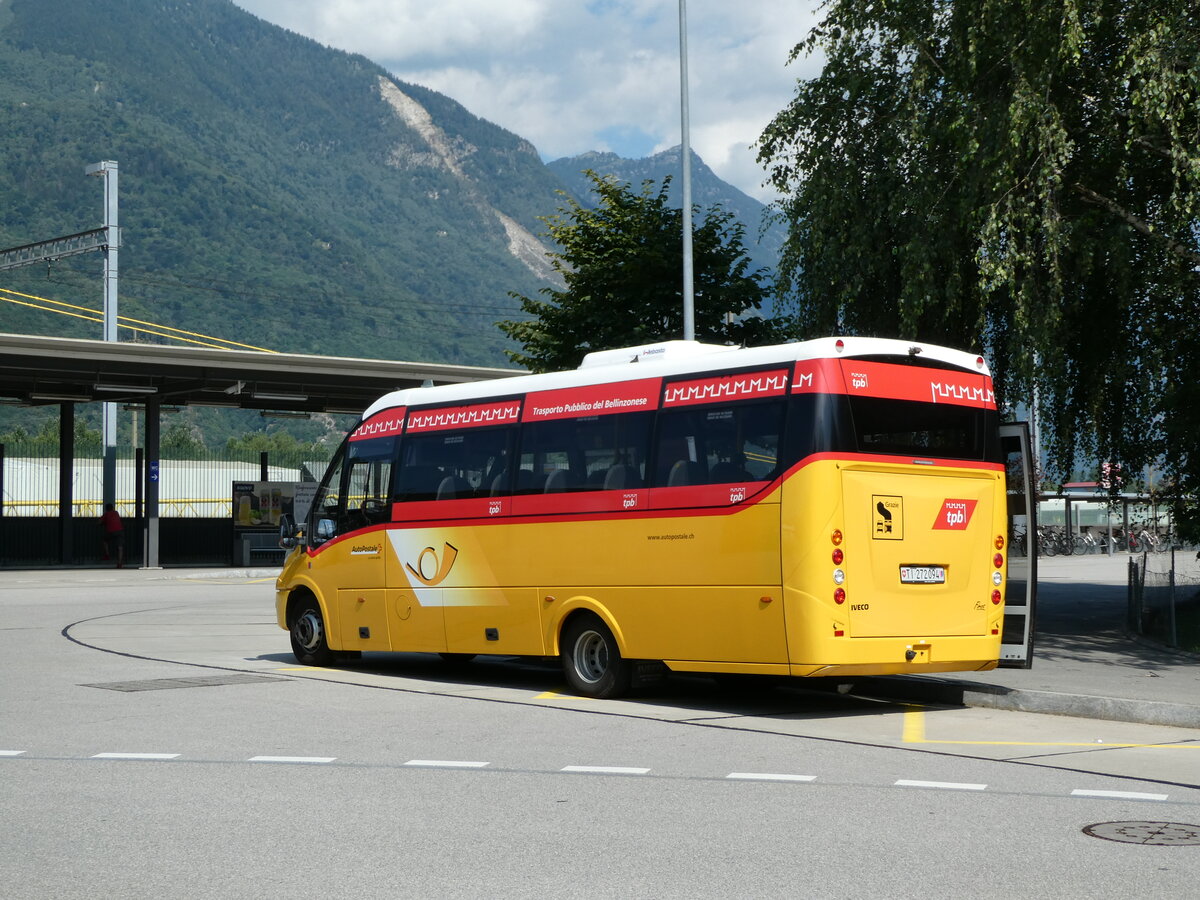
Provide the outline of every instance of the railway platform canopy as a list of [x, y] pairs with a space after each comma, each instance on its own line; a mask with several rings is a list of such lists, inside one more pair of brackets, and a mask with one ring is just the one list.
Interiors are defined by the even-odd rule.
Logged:
[[8, 334], [0, 334], [0, 398], [9, 404], [36, 405], [100, 402], [222, 406], [276, 411], [359, 413], [383, 393], [429, 382], [437, 384], [469, 382], [523, 374], [509, 369], [456, 365], [161, 345]]
[[[512, 369], [446, 364], [133, 343], [0, 333], [0, 405], [31, 407], [59, 407], [59, 514], [63, 563], [71, 562], [72, 475], [75, 410], [78, 404], [102, 403], [135, 404], [145, 410], [145, 564], [158, 566], [157, 525], [158, 514], [157, 465], [162, 412], [184, 406], [230, 407], [294, 416], [315, 413], [359, 414], [380, 396], [391, 391], [424, 385], [472, 382], [524, 374]], [[106, 468], [105, 482], [108, 486], [115, 461]], [[3, 487], [3, 461], [0, 455], [0, 491]]]

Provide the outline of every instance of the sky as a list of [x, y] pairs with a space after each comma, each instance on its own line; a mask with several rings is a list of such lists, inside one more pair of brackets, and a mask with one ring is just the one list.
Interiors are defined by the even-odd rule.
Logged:
[[[332, 47], [361, 54], [391, 71], [398, 79], [432, 88], [455, 99], [473, 113], [530, 140], [546, 161], [591, 151], [611, 151], [628, 158], [643, 158], [681, 143], [679, 0], [234, 0], [235, 4], [264, 19]], [[818, 0], [686, 0], [691, 148], [723, 179], [765, 203], [774, 197], [752, 146], [768, 122], [793, 99], [797, 79], [817, 75], [821, 59], [800, 57], [789, 66], [788, 55], [817, 21]]]

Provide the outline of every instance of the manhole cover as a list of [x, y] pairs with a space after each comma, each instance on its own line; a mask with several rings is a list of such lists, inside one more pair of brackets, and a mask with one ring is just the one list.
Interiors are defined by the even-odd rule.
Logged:
[[1200, 846], [1200, 825], [1179, 823], [1136, 821], [1095, 823], [1082, 829], [1084, 833], [1094, 837], [1112, 841], [1145, 845], [1170, 846]]
[[122, 692], [132, 692], [212, 686], [218, 686], [289, 680], [278, 676], [265, 676], [249, 674], [230, 674], [224, 675], [170, 678], [120, 682], [83, 684], [83, 686]]

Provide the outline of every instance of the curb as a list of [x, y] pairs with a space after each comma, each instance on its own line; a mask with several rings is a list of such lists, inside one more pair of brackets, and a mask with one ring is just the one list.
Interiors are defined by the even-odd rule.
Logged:
[[883, 676], [854, 680], [850, 692], [883, 699], [1040, 713], [1135, 723], [1200, 729], [1200, 707], [1183, 704], [1053, 692], [1014, 689], [990, 685], [953, 683], [935, 680], [919, 681], [901, 676]]

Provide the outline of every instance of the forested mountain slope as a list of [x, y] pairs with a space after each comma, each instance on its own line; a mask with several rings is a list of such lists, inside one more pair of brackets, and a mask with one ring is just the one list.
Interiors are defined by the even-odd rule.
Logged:
[[[370, 60], [331, 49], [258, 19], [224, 0], [0, 0], [0, 246], [10, 247], [98, 227], [102, 218], [102, 184], [83, 175], [84, 165], [109, 158], [120, 163], [121, 314], [282, 351], [503, 365], [504, 339], [492, 324], [516, 310], [507, 291], [533, 292], [546, 282], [537, 217], [555, 210], [561, 185], [527, 141], [477, 117], [444, 95], [397, 81]], [[93, 254], [38, 267], [0, 272], [0, 287], [99, 308], [101, 256]], [[0, 331], [100, 337], [97, 324], [0, 302]]]

